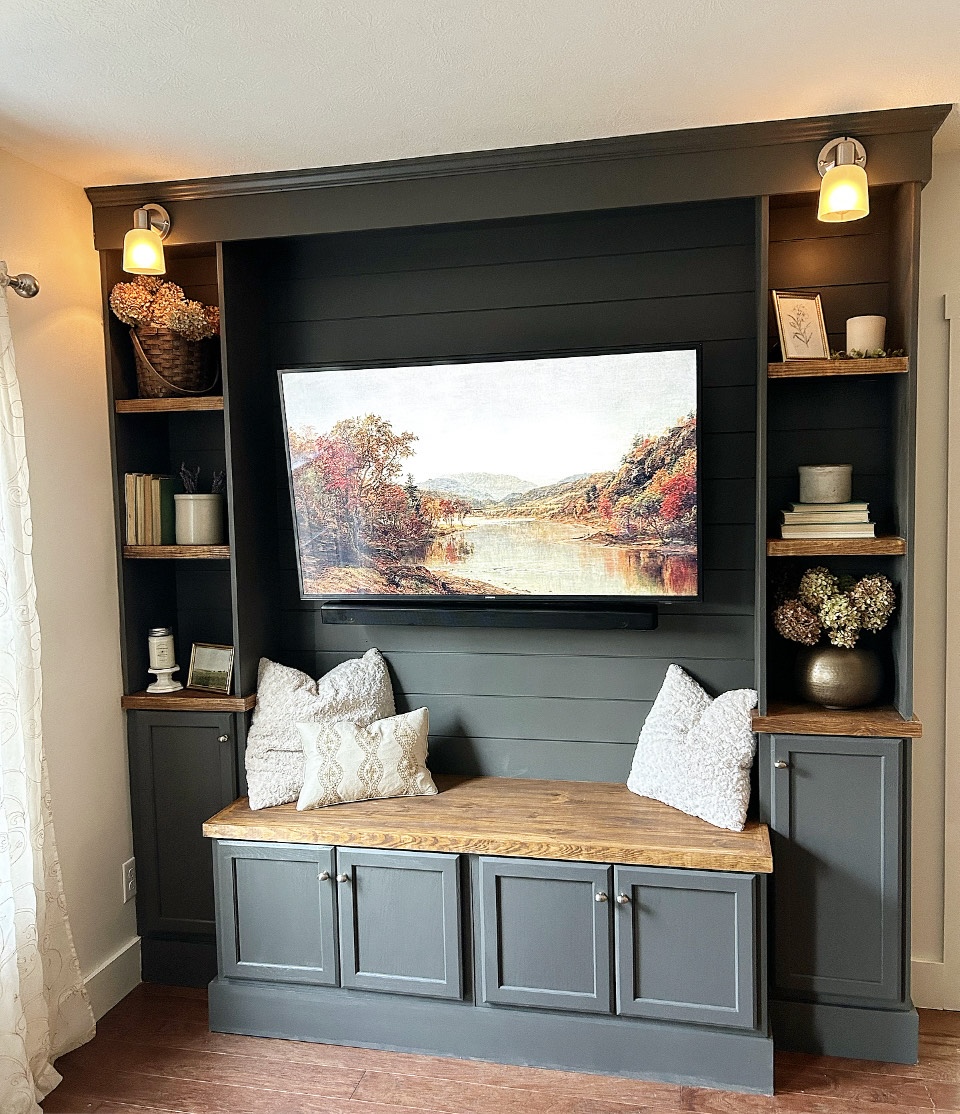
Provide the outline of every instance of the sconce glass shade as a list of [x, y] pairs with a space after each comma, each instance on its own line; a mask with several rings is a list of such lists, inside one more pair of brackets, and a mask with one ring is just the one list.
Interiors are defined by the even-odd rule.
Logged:
[[868, 183], [865, 170], [861, 166], [851, 163], [834, 166], [824, 174], [821, 184], [818, 215], [819, 220], [825, 222], [845, 222], [865, 218], [869, 213]]
[[138, 208], [134, 214], [135, 226], [124, 236], [122, 268], [128, 273], [150, 275], [163, 275], [166, 269], [161, 235], [152, 227], [150, 212], [145, 208]]

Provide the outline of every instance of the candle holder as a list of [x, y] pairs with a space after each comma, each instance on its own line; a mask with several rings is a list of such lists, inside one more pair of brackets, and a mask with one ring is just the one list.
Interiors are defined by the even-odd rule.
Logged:
[[147, 693], [169, 693], [179, 691], [183, 689], [182, 683], [173, 679], [172, 674], [179, 670], [179, 666], [175, 664], [168, 667], [158, 668], [148, 667], [148, 672], [155, 674], [157, 679], [147, 687]]

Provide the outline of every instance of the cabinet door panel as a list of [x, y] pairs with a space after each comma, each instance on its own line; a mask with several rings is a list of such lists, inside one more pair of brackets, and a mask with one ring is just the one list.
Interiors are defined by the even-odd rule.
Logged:
[[902, 744], [896, 740], [825, 737], [773, 736], [773, 761], [786, 764], [773, 770], [772, 831], [774, 839], [774, 878], [775, 989], [792, 995], [898, 1000], [902, 997], [902, 919], [901, 818]]
[[212, 856], [209, 841], [202, 836], [202, 823], [236, 798], [236, 755], [234, 739], [234, 717], [228, 714], [163, 712], [159, 713], [130, 712], [129, 731], [138, 881], [138, 925], [140, 933], [165, 932], [213, 935], [215, 923]]
[[218, 935], [220, 972], [227, 977], [327, 985], [337, 985], [334, 851], [326, 846], [220, 841], [217, 845], [217, 888], [220, 929]]
[[479, 918], [481, 993], [484, 1002], [591, 1012], [610, 1013], [610, 900], [596, 901], [598, 894], [609, 895], [609, 868], [597, 864], [480, 857]]
[[629, 900], [616, 906], [616, 938], [619, 1014], [749, 1028], [756, 1024], [756, 880], [755, 875], [617, 866], [615, 891]]
[[460, 917], [459, 856], [447, 854], [342, 848], [337, 850], [337, 874], [347, 878], [338, 884], [341, 974], [343, 987], [458, 999], [463, 993]]

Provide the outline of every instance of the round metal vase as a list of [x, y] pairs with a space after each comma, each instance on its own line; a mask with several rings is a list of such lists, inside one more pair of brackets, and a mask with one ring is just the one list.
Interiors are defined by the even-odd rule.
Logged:
[[804, 700], [829, 708], [845, 709], [861, 707], [872, 703], [877, 699], [882, 685], [883, 671], [879, 658], [872, 650], [860, 648], [848, 649], [831, 646], [823, 646], [801, 651], [797, 657], [796, 678], [799, 693]]

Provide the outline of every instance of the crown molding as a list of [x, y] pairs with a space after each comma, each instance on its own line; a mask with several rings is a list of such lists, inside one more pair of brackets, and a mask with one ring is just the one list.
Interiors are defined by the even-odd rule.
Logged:
[[851, 134], [860, 137], [926, 132], [931, 139], [952, 109], [952, 104], [917, 107], [710, 127], [513, 148], [440, 155], [330, 167], [168, 181], [89, 187], [85, 191], [94, 209], [138, 204], [145, 198], [164, 204], [229, 198], [367, 184], [379, 184], [518, 170], [529, 170], [683, 154], [704, 154], [788, 144], [821, 143], [836, 135]]

